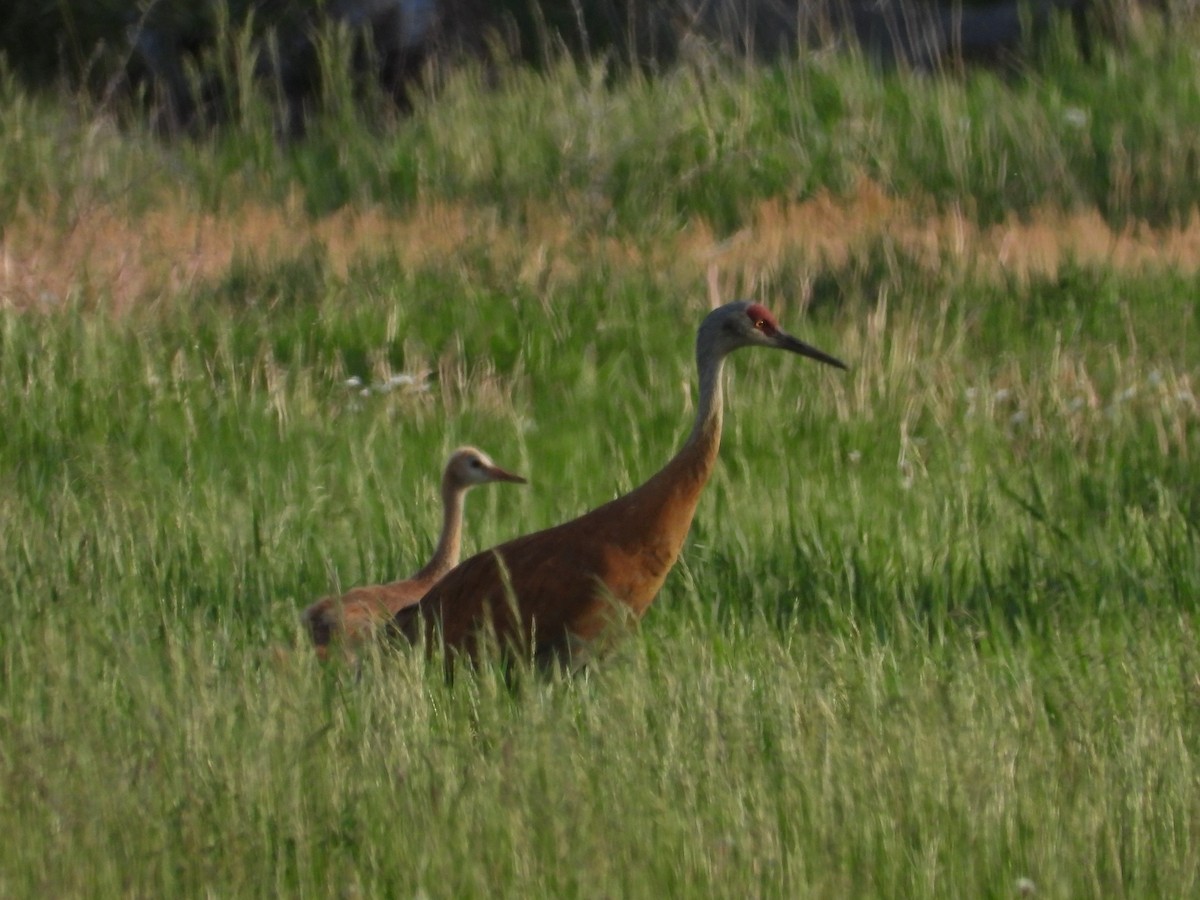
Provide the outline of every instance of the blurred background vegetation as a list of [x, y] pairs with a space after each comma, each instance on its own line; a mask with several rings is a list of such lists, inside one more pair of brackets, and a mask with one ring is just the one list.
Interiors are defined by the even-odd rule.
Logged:
[[[133, 96], [158, 124], [171, 128], [213, 124], [235, 106], [236, 78], [249, 76], [278, 90], [286, 133], [299, 133], [319, 96], [347, 75], [382, 92], [403, 110], [410, 106], [412, 85], [431, 82], [463, 60], [488, 63], [516, 60], [541, 68], [566, 53], [581, 61], [605, 60], [616, 71], [659, 71], [690, 55], [697, 44], [737, 58], [771, 59], [801, 51], [818, 52], [834, 47], [859, 49], [876, 63], [938, 70], [976, 64], [1007, 67], [1030, 58], [1058, 22], [1067, 24], [1084, 55], [1090, 57], [1097, 42], [1121, 44], [1142, 13], [1132, 0], [813, 0], [662, 0], [646, 3], [617, 0], [221, 0], [161, 0], [131, 4], [109, 0], [10, 0], [0, 12], [0, 59], [28, 87], [81, 86], [105, 101], [117, 95]], [[1155, 8], [1170, 19], [1191, 15], [1191, 0], [1162, 0]], [[234, 73], [233, 55], [252, 60], [249, 72]], [[332, 42], [346, 50], [339, 56], [320, 52]]]

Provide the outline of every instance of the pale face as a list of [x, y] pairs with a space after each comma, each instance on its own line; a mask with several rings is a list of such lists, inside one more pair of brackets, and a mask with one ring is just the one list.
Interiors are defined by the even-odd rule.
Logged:
[[488, 455], [478, 449], [467, 447], [455, 451], [448, 464], [449, 473], [455, 483], [466, 486], [497, 482], [525, 483], [527, 479], [507, 471], [496, 465]]

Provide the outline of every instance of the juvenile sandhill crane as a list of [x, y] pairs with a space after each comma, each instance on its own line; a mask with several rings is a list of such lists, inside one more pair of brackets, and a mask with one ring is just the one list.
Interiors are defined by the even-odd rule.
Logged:
[[667, 465], [640, 487], [564, 524], [512, 540], [469, 558], [433, 587], [420, 603], [401, 611], [392, 625], [414, 643], [423, 641], [428, 651], [441, 639], [450, 655], [462, 653], [475, 658], [484, 634], [503, 650], [545, 663], [556, 661], [570, 666], [584, 661], [608, 627], [625, 619], [639, 619], [654, 599], [681, 550], [701, 494], [717, 459], [722, 426], [722, 370], [725, 357], [737, 348], [753, 346], [787, 350], [845, 370], [840, 361], [781, 331], [773, 314], [759, 303], [737, 301], [716, 308], [703, 320], [696, 339], [699, 397], [694, 425], [685, 443]]
[[389, 583], [355, 588], [342, 595], [323, 598], [307, 608], [301, 617], [312, 639], [319, 657], [326, 660], [332, 645], [339, 644], [349, 652], [405, 607], [417, 603], [434, 584], [457, 564], [460, 556], [463, 513], [466, 492], [473, 486], [493, 482], [526, 483], [526, 479], [500, 468], [483, 452], [473, 447], [462, 447], [452, 453], [444, 470], [441, 487], [443, 522], [440, 538], [430, 561], [410, 578]]

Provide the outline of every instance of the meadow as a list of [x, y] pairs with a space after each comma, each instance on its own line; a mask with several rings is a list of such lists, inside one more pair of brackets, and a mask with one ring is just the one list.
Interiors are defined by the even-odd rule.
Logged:
[[[0, 802], [0, 896], [1064, 897], [1193, 896], [1200, 885], [1200, 501], [1197, 318], [1200, 314], [1200, 81], [1188, 37], [1147, 24], [1128, 45], [1083, 61], [1064, 37], [1017, 74], [883, 72], [838, 53], [754, 69], [711, 53], [653, 79], [567, 62], [544, 71], [455, 72], [407, 118], [359, 106], [334, 89], [307, 139], [284, 146], [275, 137], [270, 97], [247, 83], [230, 124], [201, 139], [165, 141], [103, 103], [0, 84]], [[680, 562], [637, 633], [587, 671], [510, 680], [488, 665], [447, 685], [437, 662], [382, 645], [355, 672], [317, 665], [300, 632], [297, 612], [319, 595], [415, 571], [437, 537], [437, 473], [453, 446], [475, 443], [531, 483], [480, 488], [467, 501], [467, 551], [564, 520], [633, 487], [658, 469], [686, 436], [694, 401], [693, 334], [710, 303], [710, 271], [722, 297], [764, 301], [788, 330], [851, 364], [846, 374], [778, 354], [743, 352], [729, 360], [722, 455]]]

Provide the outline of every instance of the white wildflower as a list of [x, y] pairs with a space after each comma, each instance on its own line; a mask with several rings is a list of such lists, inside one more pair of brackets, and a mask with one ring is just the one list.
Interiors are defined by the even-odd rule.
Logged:
[[1066, 123], [1076, 128], [1084, 128], [1088, 123], [1090, 118], [1087, 111], [1079, 107], [1072, 106], [1066, 108], [1063, 113], [1063, 118]]

